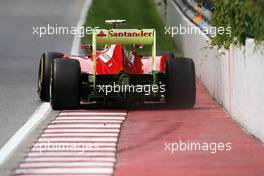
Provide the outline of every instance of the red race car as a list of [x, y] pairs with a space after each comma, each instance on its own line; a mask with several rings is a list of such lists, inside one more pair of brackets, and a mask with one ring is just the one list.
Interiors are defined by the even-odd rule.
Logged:
[[[116, 25], [125, 22], [125, 20], [108, 20], [105, 22], [113, 24], [114, 28], [110, 29], [94, 29], [92, 36], [92, 45], [82, 45], [82, 48], [88, 51], [86, 55], [82, 56], [73, 56], [55, 52], [47, 52], [43, 53], [40, 59], [38, 79], [38, 93], [41, 100], [46, 101], [50, 101], [52, 108], [56, 110], [69, 109], [78, 109], [80, 106], [80, 102], [94, 102], [108, 104], [122, 104], [135, 105], [150, 101], [151, 102], [157, 102], [166, 103], [169, 107], [182, 108], [192, 108], [195, 103], [196, 92], [195, 79], [195, 69], [192, 59], [186, 58], [177, 58], [171, 53], [165, 53], [160, 55], [156, 55], [156, 36], [155, 29], [116, 29]], [[148, 56], [144, 56], [138, 53], [144, 45], [151, 45], [151, 50], [152, 54]], [[98, 46], [103, 49], [97, 51]], [[126, 49], [129, 45], [131, 49]]]

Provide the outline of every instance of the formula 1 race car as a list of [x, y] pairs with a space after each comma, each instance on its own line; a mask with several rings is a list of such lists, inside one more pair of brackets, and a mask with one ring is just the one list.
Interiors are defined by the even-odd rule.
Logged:
[[[56, 110], [71, 109], [78, 109], [80, 106], [80, 102], [94, 102], [106, 104], [121, 104], [136, 105], [147, 102], [157, 102], [166, 103], [169, 107], [178, 108], [192, 108], [195, 103], [196, 94], [195, 75], [195, 69], [192, 59], [186, 58], [175, 58], [172, 53], [165, 53], [160, 55], [156, 55], [156, 36], [155, 29], [117, 29], [115, 25], [126, 22], [124, 20], [106, 20], [106, 22], [111, 24], [115, 27], [111, 29], [95, 29], [92, 34], [92, 45], [82, 45], [82, 48], [88, 51], [86, 55], [82, 56], [75, 56], [67, 55], [57, 52], [47, 52], [43, 53], [40, 59], [38, 79], [38, 93], [41, 100], [46, 101], [50, 101], [52, 108]], [[144, 45], [151, 45], [152, 56], [141, 56], [138, 51]], [[97, 51], [101, 45], [102, 49]], [[127, 49], [129, 45], [131, 49]]]

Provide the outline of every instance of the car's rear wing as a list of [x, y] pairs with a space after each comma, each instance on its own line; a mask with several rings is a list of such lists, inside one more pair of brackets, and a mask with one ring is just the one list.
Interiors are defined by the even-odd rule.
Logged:
[[110, 30], [104, 29], [94, 29], [92, 36], [92, 46], [93, 66], [94, 70], [93, 68], [94, 88], [95, 86], [96, 78], [96, 51], [97, 45], [114, 44], [128, 45], [137, 44], [152, 45], [152, 64], [153, 80], [153, 84], [155, 84], [156, 80], [156, 66], [155, 62], [156, 52], [156, 34], [155, 29], [108, 29]]
[[112, 29], [108, 30], [104, 29], [95, 29], [94, 35], [96, 40], [95, 41], [96, 43], [94, 44], [122, 44], [126, 45], [135, 44], [141, 44], [152, 45], [154, 42], [155, 29], [141, 29], [143, 30], [135, 29]]

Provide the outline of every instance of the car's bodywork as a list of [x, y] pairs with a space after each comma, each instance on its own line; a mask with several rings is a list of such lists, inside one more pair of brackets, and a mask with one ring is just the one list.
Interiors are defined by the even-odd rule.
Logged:
[[[193, 59], [185, 58], [175, 58], [173, 54], [166, 53], [158, 55], [156, 53], [156, 34], [155, 29], [95, 29], [92, 34], [92, 45], [85, 44], [81, 47], [88, 52], [83, 56], [66, 55], [56, 52], [46, 52], [42, 54], [39, 67], [38, 92], [41, 99], [45, 101], [51, 101], [51, 104], [54, 109], [70, 109], [79, 107], [80, 101], [85, 102], [94, 102], [116, 104], [125, 104], [134, 105], [148, 101], [165, 102], [170, 105], [181, 107], [193, 107], [195, 102], [195, 73]], [[149, 55], [143, 56], [138, 51], [144, 45], [151, 46]], [[115, 28], [118, 23], [123, 23], [125, 20], [111, 20], [107, 23], [111, 23]], [[126, 49], [126, 46], [130, 46], [130, 49]], [[102, 50], [97, 50], [100, 46]]]
[[[106, 95], [105, 91], [100, 91], [100, 89], [103, 85], [107, 86], [115, 84], [123, 84], [125, 79], [126, 84], [135, 85], [142, 85], [142, 84], [150, 86], [160, 84], [164, 82], [163, 75], [165, 72], [167, 54], [156, 56], [156, 38], [154, 29], [144, 29], [140, 30], [136, 29], [99, 29], [93, 32], [92, 52], [84, 56], [70, 56], [66, 55], [62, 58], [69, 59], [75, 59], [79, 61], [81, 69], [83, 87], [89, 91], [83, 93], [84, 95], [83, 100], [89, 101], [93, 100], [98, 101], [105, 101], [106, 99], [110, 100], [116, 98], [124, 100], [124, 98], [129, 99], [128, 96], [124, 97], [124, 94], [128, 95], [128, 91], [111, 92]], [[141, 100], [150, 98], [150, 100], [162, 98], [160, 92], [144, 92], [130, 91], [129, 94], [138, 96], [141, 95]], [[152, 45], [152, 55], [144, 56], [138, 54], [137, 50], [139, 45]], [[128, 51], [123, 45], [133, 45], [132, 49]], [[97, 45], [101, 46], [104, 45], [104, 49], [97, 51]]]
[[[108, 45], [105, 49], [101, 51], [97, 51], [96, 56], [96, 75], [105, 75], [118, 74], [123, 71], [130, 74], [152, 74], [152, 67], [153, 65], [152, 56], [143, 56], [138, 54], [136, 50], [128, 51], [119, 44]], [[91, 54], [83, 56], [64, 55], [63, 58], [68, 59], [77, 59], [80, 63], [82, 73], [93, 74], [94, 67], [93, 58]], [[163, 55], [157, 56], [155, 58], [155, 66], [156, 66], [155, 70], [158, 72], [165, 72], [165, 66], [167, 57], [167, 53]]]

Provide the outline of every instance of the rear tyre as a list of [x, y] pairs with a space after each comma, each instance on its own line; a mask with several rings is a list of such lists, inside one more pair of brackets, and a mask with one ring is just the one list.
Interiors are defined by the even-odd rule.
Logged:
[[76, 109], [78, 109], [80, 105], [80, 99], [81, 71], [79, 61], [70, 59], [56, 59], [53, 64], [51, 72], [50, 96], [50, 101], [51, 105], [54, 110]]
[[167, 61], [166, 66], [166, 94], [165, 96], [167, 105], [172, 108], [193, 108], [195, 104], [196, 94], [195, 73], [195, 69], [194, 64], [192, 59], [186, 58], [175, 58], [170, 55]]
[[41, 56], [39, 64], [38, 81], [38, 87], [37, 91], [40, 99], [43, 101], [49, 101], [50, 99], [49, 93], [50, 77], [51, 64], [55, 58], [62, 58], [63, 56], [63, 54], [62, 53], [54, 52], [46, 52], [41, 55]]

